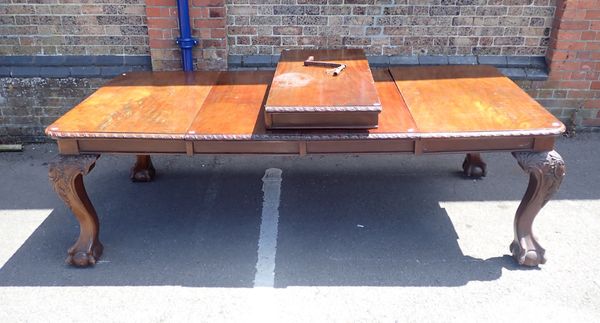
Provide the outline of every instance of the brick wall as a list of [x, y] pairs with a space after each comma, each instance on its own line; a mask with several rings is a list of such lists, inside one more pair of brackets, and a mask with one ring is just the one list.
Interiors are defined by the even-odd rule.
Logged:
[[558, 0], [557, 5], [557, 10], [552, 32], [550, 47], [546, 57], [550, 71], [548, 81], [524, 81], [519, 84], [550, 111], [559, 117], [571, 128], [578, 126], [600, 126], [600, 0]]
[[283, 47], [362, 47], [371, 55], [527, 55], [532, 56], [545, 55], [555, 9], [555, 0], [282, 0], [253, 1], [245, 0], [227, 0], [229, 54], [233, 55], [278, 54]]
[[0, 143], [38, 142], [47, 140], [43, 132], [44, 128], [103, 84], [108, 79], [102, 78], [48, 78], [35, 77], [31, 78], [0, 78], [0, 126]]
[[111, 78], [128, 71], [150, 70], [150, 56], [137, 56], [107, 55], [93, 56], [89, 55], [81, 56], [70, 55], [66, 56], [14, 56], [0, 56], [0, 143], [25, 142], [32, 142], [48, 140], [44, 134], [44, 128], [70, 109]]
[[[226, 22], [224, 0], [190, 0], [190, 13], [193, 37], [201, 40], [199, 46], [195, 47], [193, 51], [195, 69], [206, 70], [214, 70], [225, 69], [227, 65]], [[158, 70], [178, 70], [182, 68], [180, 51], [174, 41], [179, 35], [176, 0], [146, 0], [149, 34], [153, 69]]]
[[42, 129], [91, 93], [111, 77], [128, 70], [148, 69], [149, 51], [145, 4], [144, 0], [6, 0], [0, 2], [0, 143], [41, 141], [46, 139]]
[[114, 0], [93, 1], [61, 0], [38, 0], [34, 1], [14, 0], [0, 1], [0, 55], [143, 55], [149, 52], [144, 0], [128, 0], [124, 1]]

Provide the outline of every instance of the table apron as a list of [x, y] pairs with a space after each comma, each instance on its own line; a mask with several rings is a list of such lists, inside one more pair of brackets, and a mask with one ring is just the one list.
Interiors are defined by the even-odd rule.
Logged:
[[325, 140], [215, 140], [190, 141], [181, 139], [139, 139], [131, 138], [127, 139], [103, 138], [58, 138], [59, 152], [64, 155], [89, 154], [185, 154], [189, 155], [198, 154], [268, 154], [295, 155], [318, 154], [353, 153], [359, 154], [380, 153], [400, 153], [425, 154], [504, 151], [549, 151], [553, 149], [555, 136], [527, 137], [516, 137], [444, 138], [417, 138], [395, 139]]

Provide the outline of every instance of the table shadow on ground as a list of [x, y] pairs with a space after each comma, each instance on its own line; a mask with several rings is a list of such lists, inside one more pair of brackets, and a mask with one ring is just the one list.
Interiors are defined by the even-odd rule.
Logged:
[[[88, 182], [88, 191], [100, 216], [102, 241], [105, 247], [105, 253], [95, 268], [79, 269], [62, 264], [67, 249], [75, 240], [79, 228], [69, 210], [58, 202], [50, 215], [0, 270], [0, 286], [137, 286], [176, 285], [196, 287], [253, 287], [262, 203], [261, 179], [264, 170], [254, 169], [240, 171], [180, 169], [163, 173], [152, 183], [129, 183], [124, 171], [116, 172], [110, 167], [97, 167], [95, 178]], [[389, 180], [394, 174], [378, 173], [368, 176], [350, 172], [324, 176], [321, 172], [299, 172], [289, 169], [284, 171], [280, 216], [275, 287], [300, 286], [460, 286], [472, 281], [488, 281], [498, 279], [504, 269], [519, 269], [510, 257], [504, 256], [483, 260], [463, 255], [458, 245], [456, 232], [446, 212], [440, 208], [438, 200], [446, 194], [437, 191], [435, 176], [402, 176]]]
[[[358, 173], [348, 174], [340, 173], [317, 177], [306, 174], [289, 174], [285, 178], [288, 189], [283, 191], [277, 257], [276, 287], [297, 286], [460, 286], [472, 281], [490, 281], [500, 278], [502, 268], [513, 270], [519, 268], [508, 255], [484, 260], [464, 255], [458, 244], [458, 236], [446, 211], [439, 206], [439, 198], [445, 194], [437, 189], [432, 176], [394, 176], [394, 182], [390, 179], [394, 174], [373, 176]], [[290, 191], [289, 187], [299, 187]]]
[[[92, 268], [81, 269], [68, 266], [63, 263], [67, 248], [75, 241], [79, 226], [69, 210], [58, 203], [53, 212], [30, 237], [0, 271], [0, 286], [69, 286], [92, 285], [106, 286], [121, 285], [174, 285], [218, 287], [248, 287], [252, 285], [256, 260], [256, 238], [260, 223], [261, 197], [260, 175], [244, 173], [229, 174], [207, 173], [174, 173], [162, 175], [153, 183], [128, 183], [127, 177], [118, 178], [116, 172], [108, 179], [99, 179], [98, 187], [91, 182], [87, 185], [89, 194], [99, 215], [101, 228], [100, 238], [106, 249], [98, 264]], [[218, 176], [218, 187], [212, 184]]]

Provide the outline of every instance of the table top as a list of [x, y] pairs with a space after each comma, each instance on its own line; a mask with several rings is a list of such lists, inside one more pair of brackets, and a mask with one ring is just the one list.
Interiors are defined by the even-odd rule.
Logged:
[[[214, 140], [303, 140], [435, 138], [509, 137], [527, 136], [556, 136], [564, 131], [564, 125], [510, 80], [499, 73], [495, 68], [486, 66], [434, 66], [430, 67], [403, 67], [373, 70], [373, 77], [382, 107], [378, 128], [367, 130], [265, 130], [263, 112], [269, 86], [273, 77], [273, 71], [197, 72], [139, 72], [127, 73], [109, 82], [46, 129], [47, 134], [54, 138], [116, 138], [177, 139], [201, 141]], [[297, 94], [303, 98], [321, 95], [318, 93]]]
[[[381, 105], [368, 62], [363, 50], [359, 49], [312, 50], [287, 50], [283, 51], [275, 72], [265, 107], [266, 111], [293, 111], [298, 108], [304, 111], [312, 108], [321, 110], [326, 109], [330, 110], [349, 109], [357, 110], [362, 109], [371, 110], [380, 109]], [[309, 56], [313, 56], [315, 61], [320, 61], [347, 65], [345, 69], [337, 76], [328, 75], [326, 71], [332, 67], [304, 66], [304, 62]]]
[[443, 67], [419, 67], [391, 68], [390, 71], [397, 86], [421, 132], [489, 132], [560, 128], [562, 125], [533, 99], [495, 68], [491, 66], [466, 67], [462, 66], [447, 66]]

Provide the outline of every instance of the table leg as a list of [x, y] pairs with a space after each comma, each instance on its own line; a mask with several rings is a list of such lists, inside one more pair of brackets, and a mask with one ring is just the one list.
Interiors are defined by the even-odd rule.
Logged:
[[148, 182], [152, 181], [154, 177], [156, 172], [149, 155], [137, 155], [136, 161], [135, 165], [131, 168], [130, 179], [134, 182]]
[[99, 233], [99, 223], [97, 215], [84, 187], [83, 176], [88, 174], [93, 168], [99, 155], [61, 155], [49, 164], [49, 177], [54, 189], [62, 200], [67, 204], [79, 222], [80, 228], [80, 234], [78, 240], [68, 251], [67, 263], [76, 266], [82, 266], [94, 265], [103, 252], [103, 247], [98, 237]]
[[486, 168], [486, 163], [482, 159], [479, 153], [468, 153], [465, 158], [462, 166], [465, 176], [472, 177], [481, 177], [486, 176], [487, 171]]
[[510, 246], [511, 252], [520, 265], [535, 266], [545, 263], [546, 260], [544, 256], [545, 251], [536, 240], [532, 232], [532, 225], [535, 218], [541, 209], [558, 189], [565, 175], [565, 164], [561, 156], [555, 151], [547, 152], [512, 152], [522, 169], [531, 175], [528, 187], [524, 196], [517, 210], [514, 222], [515, 239]]

